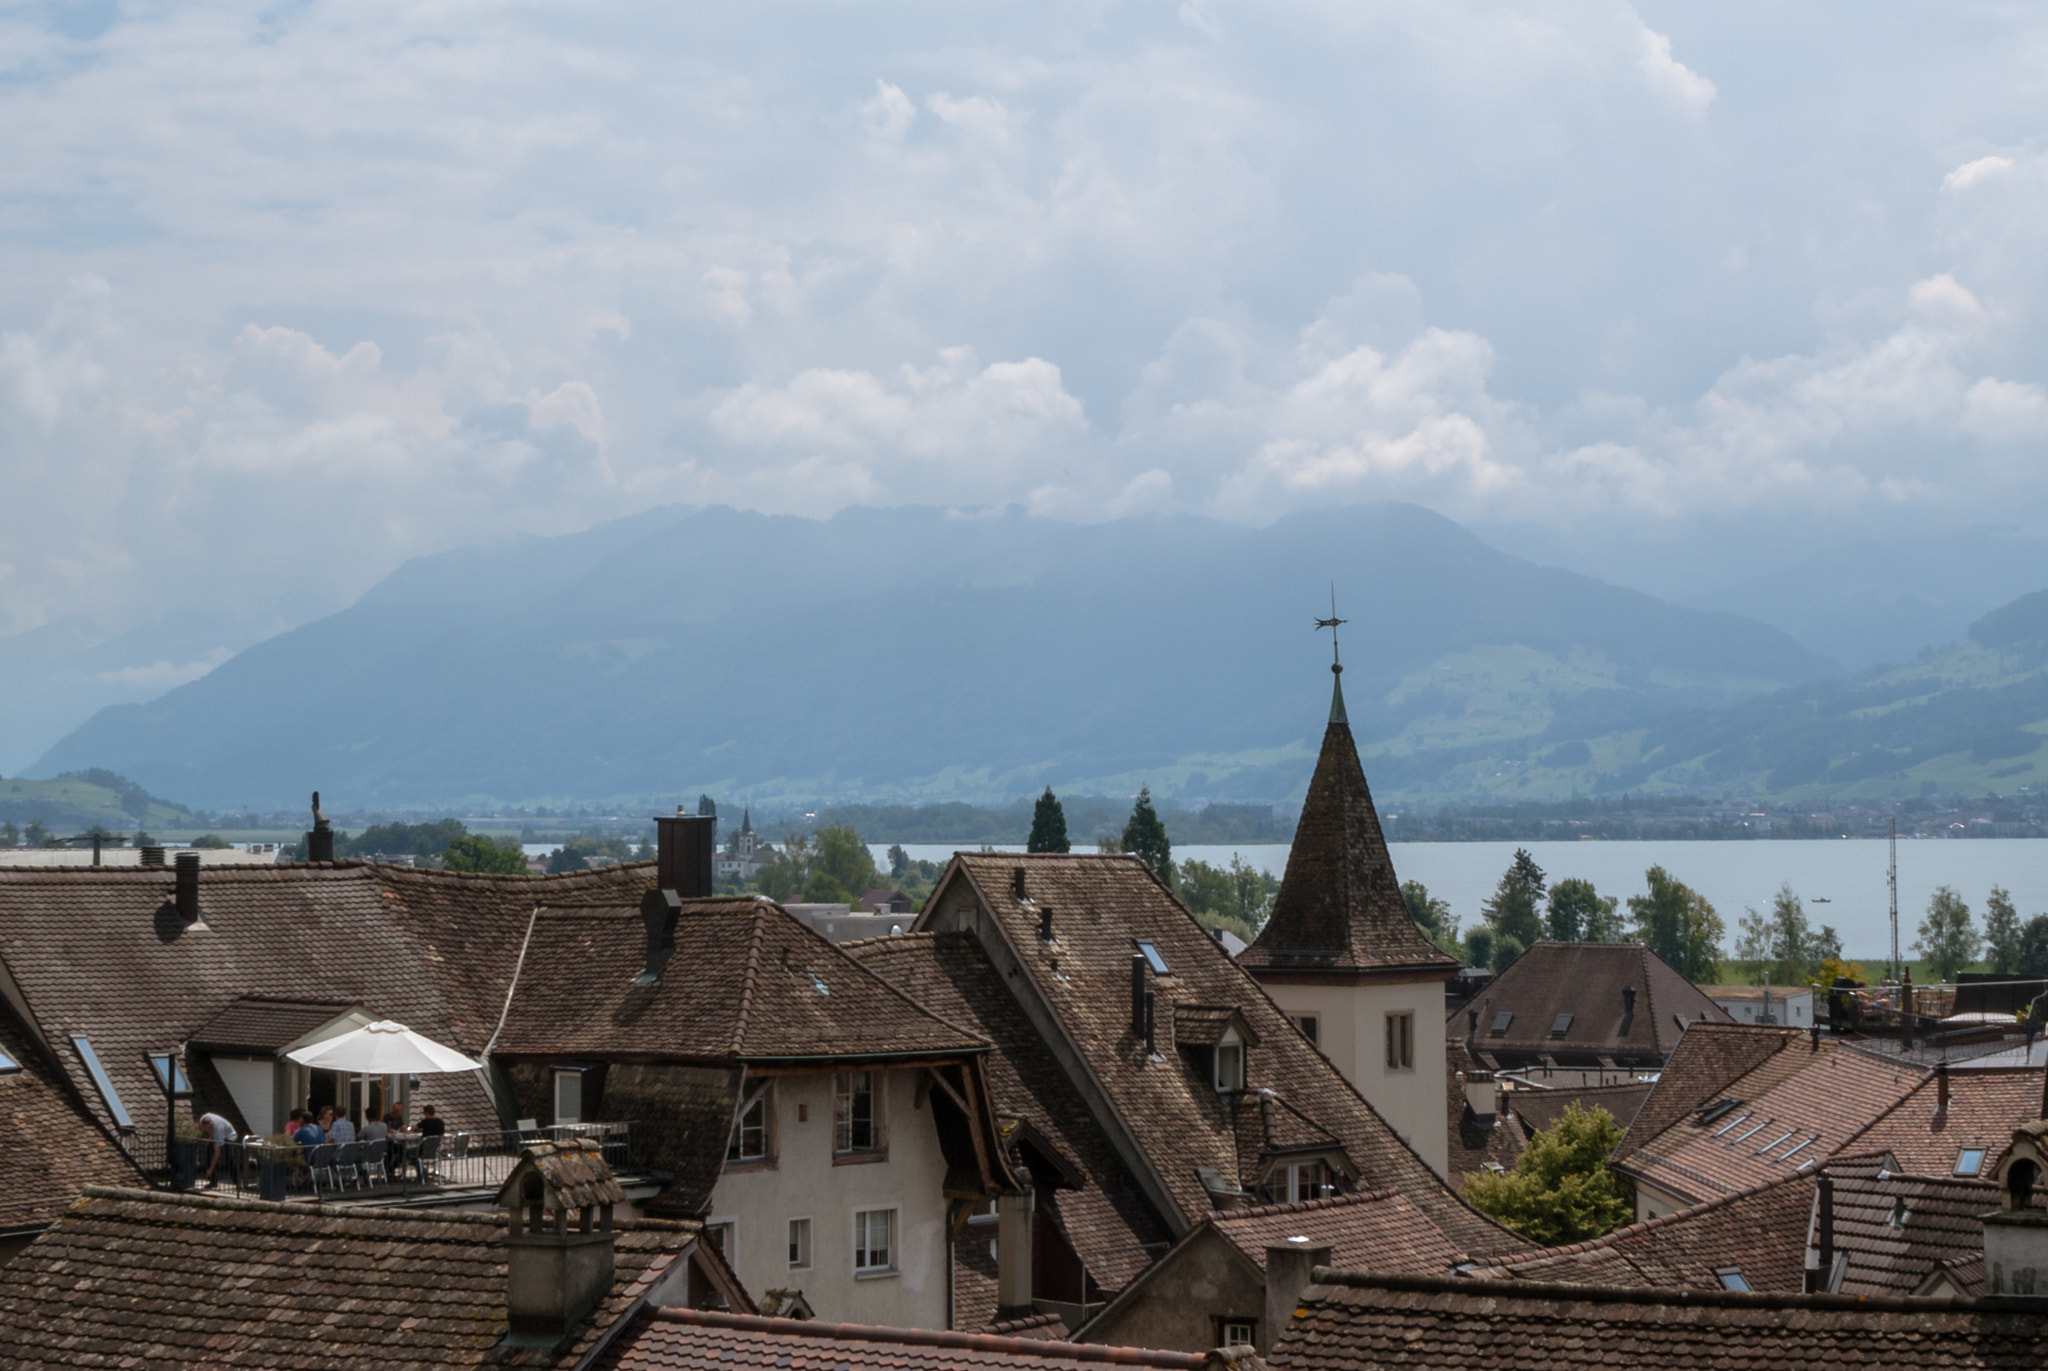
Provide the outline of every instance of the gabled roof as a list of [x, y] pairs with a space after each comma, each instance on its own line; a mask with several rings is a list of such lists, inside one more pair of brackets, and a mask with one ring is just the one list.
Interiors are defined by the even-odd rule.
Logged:
[[[1001, 1118], [1021, 1120], [1060, 1151], [1062, 1159], [1086, 1179], [1079, 1189], [1041, 1192], [1038, 1201], [1104, 1289], [1119, 1289], [1169, 1246], [1174, 1232], [1140, 1191], [1079, 1092], [973, 936], [952, 931], [877, 938], [839, 945], [841, 950], [945, 1019], [967, 1025], [995, 1046], [983, 1063], [994, 1112]], [[987, 1305], [994, 1309], [992, 1285]]]
[[1887, 1153], [1897, 1162], [1896, 1170], [1916, 1176], [1953, 1177], [1960, 1152], [1966, 1148], [1983, 1150], [1982, 1165], [1972, 1175], [1987, 1178], [2010, 1145], [2014, 1129], [2040, 1116], [2044, 1083], [2040, 1068], [2002, 1067], [1948, 1072], [1948, 1107], [1939, 1109], [1940, 1084], [1937, 1077], [1929, 1074], [1893, 1106], [1852, 1139], [1844, 1150]]
[[1246, 968], [1282, 971], [1380, 971], [1415, 969], [1451, 974], [1459, 961], [1432, 944], [1409, 915], [1343, 708], [1340, 681], [1333, 691], [1332, 714], [1306, 795], [1272, 913], [1254, 942], [1237, 957]]
[[[9, 1365], [24, 1370], [91, 1365], [237, 1365], [356, 1371], [368, 1364], [399, 1367], [573, 1366], [597, 1347], [697, 1243], [697, 1225], [640, 1220], [617, 1223], [614, 1284], [593, 1313], [561, 1348], [501, 1346], [508, 1329], [504, 1215], [439, 1211], [329, 1210], [306, 1206], [91, 1188], [43, 1235], [0, 1270], [0, 1325], [7, 1328]], [[195, 1273], [202, 1273], [203, 1297], [194, 1295]]]
[[238, 1048], [272, 1054], [311, 1032], [344, 1017], [361, 1006], [341, 1003], [283, 1000], [252, 996], [237, 999], [207, 1022], [192, 1030], [187, 1041], [206, 1048]]
[[[1471, 1003], [1447, 1017], [1449, 1035], [1469, 1039], [1476, 1053], [1519, 1059], [1549, 1055], [1561, 1062], [1599, 1058], [1663, 1061], [1676, 1047], [1683, 1032], [1679, 1023], [1727, 1023], [1729, 1016], [1655, 953], [1636, 943], [1563, 943], [1538, 941], [1487, 985]], [[1624, 989], [1637, 989], [1633, 1013], [1628, 1011]], [[1556, 1033], [1561, 1014], [1571, 1016], [1561, 1035]]]
[[535, 919], [525, 965], [496, 1050], [501, 1055], [583, 1055], [683, 1061], [761, 1061], [969, 1054], [986, 1050], [983, 1038], [938, 1018], [772, 902], [749, 898], [685, 900], [675, 924], [673, 958], [651, 985], [638, 981], [646, 962], [646, 933], [639, 905], [542, 910]]
[[2036, 1367], [2048, 1350], [2048, 1326], [2037, 1313], [1996, 1306], [1945, 1304], [1913, 1299], [1541, 1285], [1358, 1273], [1332, 1273], [1328, 1283], [1310, 1287], [1269, 1359], [1273, 1366], [1294, 1371], [1354, 1371], [1365, 1366], [1400, 1371], [1551, 1371], [1594, 1362], [1654, 1371], [1803, 1371], [1816, 1366], [1966, 1367], [2002, 1371]]
[[1072, 1371], [1109, 1366], [1153, 1367], [1165, 1371], [1195, 1371], [1204, 1364], [1204, 1355], [958, 1332], [865, 1326], [732, 1314], [715, 1311], [667, 1308], [646, 1310], [604, 1353], [595, 1365], [605, 1371], [650, 1371], [654, 1368], [717, 1366], [722, 1371], [765, 1371], [802, 1365], [828, 1371], [996, 1371], [1000, 1368], [1032, 1367], [1052, 1371]]
[[88, 1185], [140, 1185], [143, 1176], [92, 1118], [4, 1002], [0, 1004], [0, 1052], [19, 1069], [0, 1073], [0, 1158], [5, 1158], [5, 1178], [0, 1180], [0, 1234], [37, 1228], [51, 1221]]
[[[1200, 1173], [1211, 1169], [1240, 1191], [1256, 1184], [1239, 1150], [1238, 1108], [1217, 1094], [1204, 1061], [1159, 1037], [1160, 1056], [1151, 1058], [1130, 1025], [1132, 955], [1139, 941], [1151, 943], [1169, 970], [1147, 978], [1156, 1001], [1155, 1022], [1169, 1025], [1179, 1004], [1236, 1007], [1260, 1041], [1246, 1056], [1248, 1087], [1273, 1092], [1280, 1102], [1335, 1138], [1356, 1170], [1358, 1189], [1399, 1188], [1465, 1251], [1499, 1246], [1505, 1231], [1460, 1201], [1321, 1054], [1298, 1033], [1253, 979], [1136, 858], [1128, 856], [958, 853], [919, 918], [917, 930], [962, 928], [995, 942], [988, 952], [1056, 1059], [1066, 1062], [1098, 1123], [1125, 1157], [1174, 1227], [1182, 1231], [1214, 1208]], [[1040, 915], [1047, 904], [1053, 908], [1053, 942], [1039, 940]], [[1012, 872], [1025, 872], [1025, 903], [1016, 899]]]
[[1631, 1121], [1626, 1121], [1627, 1131], [1616, 1156], [1625, 1156], [1630, 1149], [1670, 1128], [1692, 1112], [1723, 1097], [1733, 1083], [1779, 1054], [1804, 1049], [1809, 1043], [1807, 1036], [1777, 1026], [1703, 1023], [1688, 1031], [1663, 1067], [1652, 1090]]
[[2000, 1208], [2000, 1189], [1989, 1181], [1907, 1176], [1887, 1172], [1874, 1162], [1855, 1166], [1831, 1166], [1835, 1250], [1846, 1258], [1838, 1293], [1853, 1295], [1909, 1295], [1919, 1293], [1938, 1272], [1966, 1298], [1983, 1294], [1984, 1214]]
[[1723, 1289], [1717, 1271], [1736, 1268], [1753, 1291], [1802, 1291], [1814, 1185], [1812, 1172], [1779, 1176], [1752, 1188], [1640, 1222], [1588, 1241], [1474, 1263], [1469, 1272], [1475, 1278], [1603, 1286], [1637, 1286], [1694, 1290]]
[[1304, 1202], [1280, 1204], [1213, 1213], [1207, 1223], [1263, 1271], [1267, 1249], [1304, 1236], [1312, 1246], [1331, 1246], [1331, 1265], [1346, 1268], [1419, 1273], [1448, 1271], [1459, 1254], [1433, 1222], [1397, 1190], [1381, 1190]]
[[1509, 1093], [1509, 1108], [1525, 1133], [1530, 1136], [1553, 1125], [1574, 1105], [1586, 1110], [1605, 1109], [1625, 1131], [1637, 1115], [1653, 1088], [1652, 1082], [1638, 1081], [1624, 1084], [1553, 1089], [1519, 1088]]
[[1627, 1136], [1616, 1160], [1617, 1169], [1667, 1192], [1696, 1202], [1744, 1190], [1774, 1176], [1813, 1166], [1834, 1154], [1907, 1094], [1925, 1074], [1918, 1069], [1824, 1041], [1815, 1046], [1789, 1047], [1722, 1089], [1732, 1104], [1721, 1112], [1692, 1113], [1654, 1137]]

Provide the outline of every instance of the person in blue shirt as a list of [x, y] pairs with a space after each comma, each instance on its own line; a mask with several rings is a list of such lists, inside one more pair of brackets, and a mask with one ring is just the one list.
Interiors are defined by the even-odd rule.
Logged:
[[315, 1118], [303, 1110], [293, 1110], [287, 1122], [293, 1141], [301, 1146], [305, 1155], [309, 1158], [313, 1149], [325, 1142], [325, 1133]]

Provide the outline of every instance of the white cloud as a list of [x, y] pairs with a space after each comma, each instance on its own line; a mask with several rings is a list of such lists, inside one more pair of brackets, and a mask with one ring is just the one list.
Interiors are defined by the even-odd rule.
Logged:
[[1998, 155], [1989, 155], [1964, 164], [1949, 173], [1943, 180], [1943, 188], [1950, 191], [1964, 190], [1982, 181], [2010, 173], [2015, 165], [2011, 158]]
[[1640, 68], [1653, 87], [1696, 113], [1703, 113], [1716, 99], [1718, 92], [1713, 82], [1693, 71], [1673, 57], [1671, 39], [1644, 26], [1641, 33]]

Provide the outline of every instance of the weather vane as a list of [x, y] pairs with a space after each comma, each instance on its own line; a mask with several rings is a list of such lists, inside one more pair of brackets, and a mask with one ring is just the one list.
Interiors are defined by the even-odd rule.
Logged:
[[1348, 622], [1336, 616], [1334, 592], [1334, 582], [1331, 584], [1331, 596], [1332, 616], [1326, 619], [1320, 618], [1316, 619], [1316, 629], [1330, 628], [1333, 636], [1333, 673], [1342, 674], [1341, 655], [1338, 649], [1337, 630], [1340, 626]]

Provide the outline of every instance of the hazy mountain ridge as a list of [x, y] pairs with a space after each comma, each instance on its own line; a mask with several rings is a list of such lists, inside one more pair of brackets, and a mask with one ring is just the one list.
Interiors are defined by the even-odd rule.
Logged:
[[1008, 799], [1046, 783], [1116, 795], [1148, 782], [1163, 797], [1286, 801], [1305, 783], [1328, 704], [1328, 637], [1310, 627], [1337, 582], [1353, 726], [1378, 750], [1398, 753], [1414, 790], [1437, 791], [1444, 765], [1502, 737], [1501, 699], [1512, 695], [1518, 737], [1720, 705], [1831, 670], [1781, 632], [1732, 616], [1698, 611], [1496, 552], [1447, 519], [1413, 506], [1381, 504], [1292, 516], [1263, 529], [1185, 516], [1074, 526], [1003, 510], [965, 514], [924, 508], [850, 510], [823, 522], [714, 509], [660, 511], [560, 539], [531, 539], [410, 562], [347, 610], [265, 641], [152, 703], [106, 709], [43, 756], [35, 773], [106, 764], [159, 792], [210, 807], [293, 801], [316, 786], [345, 805], [394, 806], [713, 794], [764, 801]]

